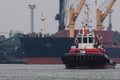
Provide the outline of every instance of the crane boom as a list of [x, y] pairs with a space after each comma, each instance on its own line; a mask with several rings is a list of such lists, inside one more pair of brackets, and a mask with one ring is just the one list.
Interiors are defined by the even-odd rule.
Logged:
[[106, 9], [102, 14], [102, 10], [97, 9], [96, 14], [96, 22], [97, 30], [100, 31], [104, 29], [103, 24], [102, 26], [103, 22], [107, 16], [114, 4], [116, 0], [111, 0], [110, 4], [109, 4]]
[[84, 5], [86, 0], [80, 0], [79, 5], [78, 3], [77, 8], [74, 13], [75, 13], [75, 18], [74, 16], [75, 19], [75, 21], [81, 11], [83, 6]]
[[70, 33], [70, 37], [74, 37], [74, 32], [75, 22], [77, 18], [80, 13], [82, 8], [85, 3], [86, 0], [80, 0], [79, 4], [78, 4], [76, 9], [74, 9], [70, 7], [69, 10], [69, 27]]
[[107, 8], [103, 14], [105, 14], [103, 16], [103, 20], [104, 20], [110, 11], [116, 0], [112, 0]]

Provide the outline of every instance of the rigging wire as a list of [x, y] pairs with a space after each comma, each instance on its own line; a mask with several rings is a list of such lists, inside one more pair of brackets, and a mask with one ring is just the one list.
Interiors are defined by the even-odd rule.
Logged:
[[75, 5], [77, 4], [79, 0], [73, 0], [75, 1], [71, 0], [65, 0], [65, 5], [64, 3], [65, 7], [65, 11], [64, 9], [65, 14], [64, 19], [65, 26], [69, 25], [68, 24], [68, 17], [69, 19], [68, 14], [69, 7], [73, 8], [74, 10], [77, 6]]
[[102, 10], [104, 10], [108, 4], [109, 4], [110, 0], [104, 0], [104, 1], [98, 8]]
[[75, 5], [77, 4], [79, 0], [73, 0], [75, 1], [71, 0], [71, 3], [70, 8], [71, 6], [74, 10], [77, 6]]

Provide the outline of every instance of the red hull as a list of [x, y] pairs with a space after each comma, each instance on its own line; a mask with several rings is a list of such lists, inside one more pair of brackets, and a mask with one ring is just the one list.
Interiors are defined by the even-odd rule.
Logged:
[[[27, 65], [28, 64], [63, 64], [61, 60], [61, 58], [26, 58]], [[111, 60], [115, 61], [117, 64], [120, 64], [120, 58], [111, 58]]]
[[28, 64], [63, 64], [61, 60], [61, 58], [26, 58], [27, 65]]
[[120, 64], [120, 58], [111, 58], [111, 60], [117, 62], [115, 63]]
[[[104, 66], [85, 66], [79, 67], [75, 67], [75, 69], [108, 69], [115, 68], [115, 67], [108, 65]], [[70, 69], [72, 68], [68, 68], [66, 69]]]

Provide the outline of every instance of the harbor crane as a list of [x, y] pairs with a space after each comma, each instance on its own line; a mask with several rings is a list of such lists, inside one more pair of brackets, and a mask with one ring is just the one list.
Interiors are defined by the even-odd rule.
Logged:
[[76, 9], [74, 9], [71, 7], [69, 7], [69, 12], [68, 10], [69, 18], [69, 25], [68, 23], [69, 31], [69, 35], [70, 37], [74, 37], [74, 34], [75, 22], [82, 9], [82, 8], [84, 5], [86, 1], [87, 0], [80, 0], [80, 2], [78, 4]]
[[114, 4], [116, 0], [111, 0], [109, 4], [106, 8], [104, 12], [98, 8], [96, 12], [96, 26], [98, 31], [102, 31], [104, 29], [103, 24], [103, 23], [105, 19], [109, 13]]

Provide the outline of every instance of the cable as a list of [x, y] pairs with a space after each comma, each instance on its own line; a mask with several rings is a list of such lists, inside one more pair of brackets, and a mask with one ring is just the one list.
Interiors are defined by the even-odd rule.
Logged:
[[102, 10], [103, 10], [103, 6], [104, 7], [106, 2], [108, 1], [106, 0], [104, 0], [104, 1], [98, 8]]

